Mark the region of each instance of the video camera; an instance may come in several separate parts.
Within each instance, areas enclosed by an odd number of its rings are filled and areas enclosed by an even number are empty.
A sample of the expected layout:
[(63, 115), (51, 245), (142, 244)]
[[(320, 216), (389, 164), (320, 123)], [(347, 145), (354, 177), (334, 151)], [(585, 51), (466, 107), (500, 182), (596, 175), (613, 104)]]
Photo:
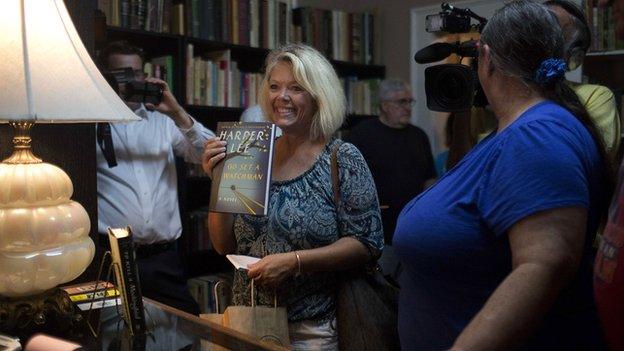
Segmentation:
[[(487, 106), (487, 100), (478, 80), (477, 69), (477, 62), (478, 52), (476, 39), (463, 42), (447, 43), (434, 43), (418, 51), (414, 57), (416, 62), (422, 64), (436, 62), (444, 59), (453, 54), (457, 54), (461, 58), (468, 57), (473, 58), (469, 67), (462, 64), (443, 64), (427, 67), (425, 71), (425, 88), (427, 99), (427, 107), (432, 111), (453, 112), (469, 110), (473, 106)], [(467, 33), (474, 29), (480, 33), (487, 23), (486, 19), (477, 15), (469, 9), (461, 9), (445, 3), (441, 4), (442, 11), (438, 14), (426, 16), (426, 32), (432, 32)], [(478, 21), (476, 25), (471, 24), (472, 17)]]
[(131, 102), (150, 103), (156, 105), (161, 104), (163, 97), (163, 90), (160, 85), (148, 82), (136, 80), (133, 69), (128, 67), (128, 68), (119, 69), (107, 71), (103, 73), (104, 76), (115, 92), (119, 94), (119, 86), (123, 87), (122, 94), (122, 98), (126, 101)]

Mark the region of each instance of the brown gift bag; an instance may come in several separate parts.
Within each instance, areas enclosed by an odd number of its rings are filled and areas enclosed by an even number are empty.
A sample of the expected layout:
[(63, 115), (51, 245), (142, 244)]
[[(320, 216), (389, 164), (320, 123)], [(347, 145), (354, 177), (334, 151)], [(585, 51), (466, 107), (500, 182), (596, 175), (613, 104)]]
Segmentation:
[[(282, 307), (277, 307), (277, 298), (274, 294), (274, 307), (260, 306), (256, 306), (254, 282), (252, 279), (251, 286), (251, 306), (230, 306), (225, 309), (223, 315), (215, 314), (202, 315), (201, 317), (217, 322), (222, 315), (221, 324), (224, 326), (238, 331), (245, 334), (254, 336), (263, 341), (270, 342), (286, 347), (291, 347), (288, 331), (288, 321), (286, 308)], [(211, 350), (218, 350), (218, 348), (208, 349)]]

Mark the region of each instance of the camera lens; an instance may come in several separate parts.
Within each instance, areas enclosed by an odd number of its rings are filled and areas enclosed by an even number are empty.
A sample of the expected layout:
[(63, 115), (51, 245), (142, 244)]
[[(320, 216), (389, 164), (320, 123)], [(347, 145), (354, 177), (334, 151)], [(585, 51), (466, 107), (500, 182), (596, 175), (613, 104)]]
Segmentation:
[(438, 83), (440, 87), (439, 89), (442, 95), (442, 98), (450, 102), (453, 102), (462, 97), (467, 88), (467, 82), (465, 81), (463, 76), (457, 74), (457, 72), (453, 70), (447, 70), (442, 72), (439, 78)]
[(473, 103), (475, 88), (475, 81), (470, 67), (458, 64), (444, 64), (442, 65), (432, 66), (425, 69), (425, 87), (427, 98), (427, 105), (430, 110), (437, 111), (464, 111), (470, 109)]

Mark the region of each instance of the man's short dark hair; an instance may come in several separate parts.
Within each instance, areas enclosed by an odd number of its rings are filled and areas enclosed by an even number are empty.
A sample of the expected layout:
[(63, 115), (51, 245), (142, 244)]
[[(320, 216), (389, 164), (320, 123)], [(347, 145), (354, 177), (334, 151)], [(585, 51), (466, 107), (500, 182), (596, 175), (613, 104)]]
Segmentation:
[(138, 55), (144, 63), (145, 57), (143, 50), (137, 46), (133, 45), (125, 40), (116, 41), (110, 42), (100, 51), (98, 58), (101, 67), (106, 68), (108, 67), (108, 58), (113, 55)]
[(570, 15), (574, 25), (574, 31), (570, 33), (565, 33), (567, 52), (576, 47), (585, 52), (588, 50), (591, 44), (591, 32), (583, 9), (575, 3), (567, 0), (549, 0), (544, 2), (544, 5), (549, 6), (557, 6), (563, 9)]

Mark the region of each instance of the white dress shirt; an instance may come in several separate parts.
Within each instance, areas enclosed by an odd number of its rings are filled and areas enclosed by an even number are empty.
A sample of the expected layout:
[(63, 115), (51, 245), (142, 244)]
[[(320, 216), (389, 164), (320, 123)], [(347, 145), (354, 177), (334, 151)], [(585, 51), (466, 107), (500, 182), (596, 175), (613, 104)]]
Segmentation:
[(201, 163), (204, 142), (215, 134), (194, 120), (191, 128), (187, 130), (178, 128), (170, 118), (156, 111), (149, 111), (142, 106), (134, 112), (143, 120), (129, 123), (111, 123), (111, 132), (117, 163), (116, 167), (110, 169), (99, 146), (97, 146), (98, 227), (99, 233), (106, 233), (108, 227), (124, 227), (129, 225), (133, 228), (134, 241), (141, 244), (149, 244), (175, 240), (181, 235), (182, 227), (179, 211), (175, 155), (182, 157), (188, 162)]

